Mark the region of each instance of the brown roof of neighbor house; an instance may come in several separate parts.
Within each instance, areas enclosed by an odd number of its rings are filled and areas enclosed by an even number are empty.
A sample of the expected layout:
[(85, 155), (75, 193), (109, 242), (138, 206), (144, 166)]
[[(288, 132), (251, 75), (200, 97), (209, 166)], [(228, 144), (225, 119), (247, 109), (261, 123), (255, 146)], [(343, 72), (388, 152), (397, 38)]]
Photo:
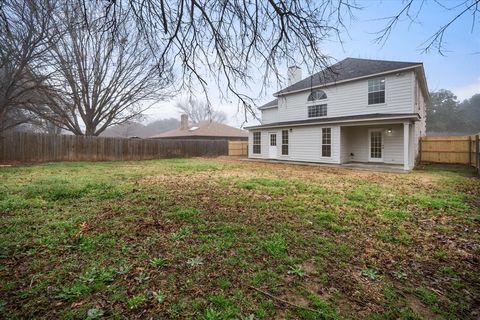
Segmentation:
[(244, 138), (248, 137), (248, 132), (244, 130), (240, 129), (216, 122), (212, 121), (202, 121), (195, 124), (191, 124), (188, 126), (188, 130), (183, 130), (179, 128), (155, 135), (150, 138), (167, 138), (186, 137), (184, 138), (193, 137), (227, 137)]

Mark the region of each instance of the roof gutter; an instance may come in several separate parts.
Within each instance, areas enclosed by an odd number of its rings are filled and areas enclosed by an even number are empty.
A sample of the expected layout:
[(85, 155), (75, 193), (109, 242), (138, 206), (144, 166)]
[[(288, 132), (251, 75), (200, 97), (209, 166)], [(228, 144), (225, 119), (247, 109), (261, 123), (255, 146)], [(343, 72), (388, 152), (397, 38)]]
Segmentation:
[(313, 89), (326, 87), (328, 86), (354, 81), (377, 76), (389, 74), (397, 72), (402, 71), (413, 69), (420, 67), (424, 68), (423, 67), (423, 64), (418, 64), (416, 65), (415, 65), (403, 68), (391, 70), (383, 72), (371, 74), (359, 77), (352, 78), (328, 83), (301, 89), (290, 91), (282, 92), (280, 91), (273, 94), (274, 97), (277, 97), (289, 94), (306, 91)]

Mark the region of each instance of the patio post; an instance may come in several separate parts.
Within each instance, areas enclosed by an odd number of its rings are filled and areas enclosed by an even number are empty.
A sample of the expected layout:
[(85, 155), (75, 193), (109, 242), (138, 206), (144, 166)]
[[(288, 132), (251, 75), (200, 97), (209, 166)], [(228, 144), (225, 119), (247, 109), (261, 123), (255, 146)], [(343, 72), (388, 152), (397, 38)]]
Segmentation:
[(403, 130), (404, 136), (403, 142), (404, 150), (404, 170), (409, 170), (409, 126), (409, 122), (404, 122), (404, 126)]

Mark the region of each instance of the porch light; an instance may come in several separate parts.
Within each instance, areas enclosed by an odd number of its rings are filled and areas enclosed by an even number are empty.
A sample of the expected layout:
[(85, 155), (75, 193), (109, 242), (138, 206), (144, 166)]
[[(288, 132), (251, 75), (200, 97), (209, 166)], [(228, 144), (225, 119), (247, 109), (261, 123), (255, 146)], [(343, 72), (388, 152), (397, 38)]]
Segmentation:
[(392, 129), (388, 128), (390, 129), (387, 129), (387, 133), (390, 134), (392, 133)]

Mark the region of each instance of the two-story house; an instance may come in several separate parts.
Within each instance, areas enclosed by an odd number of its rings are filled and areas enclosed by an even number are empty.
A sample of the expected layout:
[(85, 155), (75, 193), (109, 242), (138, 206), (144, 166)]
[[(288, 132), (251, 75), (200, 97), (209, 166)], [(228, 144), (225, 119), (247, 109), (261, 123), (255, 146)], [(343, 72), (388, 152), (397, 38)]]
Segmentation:
[(425, 75), (422, 63), (389, 61), (348, 58), (333, 65), (328, 69), (301, 80), (301, 68), (291, 66), (288, 71), (289, 86), (273, 95), (277, 98), (261, 107), (261, 124), (247, 128), (249, 132), (249, 158), (270, 159), (338, 164), (357, 162), (366, 163), (370, 162), (401, 165), (404, 170), (411, 170), (414, 166), (419, 150), (419, 138), (425, 135), (426, 102), (429, 96)]

